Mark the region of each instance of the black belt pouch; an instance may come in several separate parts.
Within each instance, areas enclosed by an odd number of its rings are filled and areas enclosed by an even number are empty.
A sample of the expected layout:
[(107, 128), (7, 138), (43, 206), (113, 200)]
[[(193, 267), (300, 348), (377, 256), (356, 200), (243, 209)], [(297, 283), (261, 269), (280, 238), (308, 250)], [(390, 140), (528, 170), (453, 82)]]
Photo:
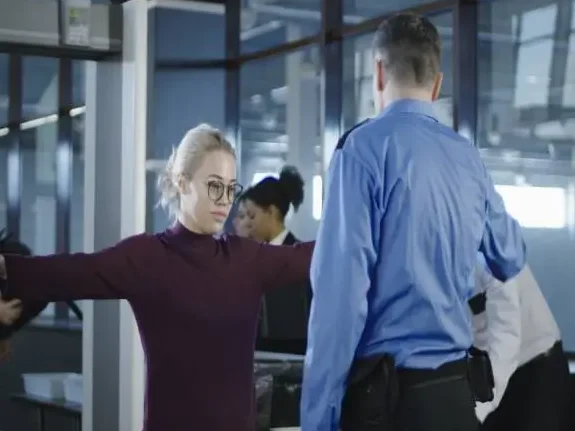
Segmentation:
[(481, 402), (488, 402), (493, 400), (494, 396), (494, 377), (491, 362), (488, 353), (482, 350), (473, 347), (469, 350), (468, 361), (468, 368), (470, 385), (476, 401)]
[(398, 403), (399, 393), (398, 375), (393, 358), (387, 354), (381, 356), (358, 359), (353, 364), (348, 377), (346, 392), (343, 400), (340, 427), (342, 431), (386, 431), (391, 430), (394, 422), (395, 411)]

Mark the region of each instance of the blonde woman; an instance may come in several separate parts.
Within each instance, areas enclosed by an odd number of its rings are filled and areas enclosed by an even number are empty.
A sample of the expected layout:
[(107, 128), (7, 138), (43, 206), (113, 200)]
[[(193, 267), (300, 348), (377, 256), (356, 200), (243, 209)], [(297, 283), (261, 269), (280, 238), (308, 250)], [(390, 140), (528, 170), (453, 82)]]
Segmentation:
[(147, 357), (146, 431), (186, 430), (217, 431), (253, 431), (255, 425), (253, 387), (253, 351), (261, 296), (270, 289), (307, 280), (313, 245), (308, 243), (293, 247), (266, 245), (236, 236), (219, 235), (235, 198), (241, 190), (236, 178), (236, 160), (233, 148), (219, 131), (205, 124), (188, 131), (170, 158), (159, 182), (163, 203), (177, 219), (172, 227), (157, 235), (142, 234), (131, 237), (110, 248), (97, 253), (25, 258), (7, 255), (0, 259), (0, 271), (7, 279), (7, 294), (17, 299), (55, 301), (89, 299), (128, 299), (134, 311)]

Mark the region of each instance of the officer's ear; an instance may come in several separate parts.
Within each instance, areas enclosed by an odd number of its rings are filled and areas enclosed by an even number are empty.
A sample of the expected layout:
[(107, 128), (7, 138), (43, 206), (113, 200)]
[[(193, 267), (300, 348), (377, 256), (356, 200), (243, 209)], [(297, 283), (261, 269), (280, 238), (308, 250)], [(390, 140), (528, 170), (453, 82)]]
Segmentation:
[(443, 73), (439, 72), (436, 76), (434, 81), (432, 93), (432, 101), (436, 101), (439, 97), (443, 80)]
[(377, 92), (383, 93), (387, 79), (384, 67), (383, 66), (383, 62), (381, 58), (376, 56), (374, 60), (374, 68), (375, 88)]

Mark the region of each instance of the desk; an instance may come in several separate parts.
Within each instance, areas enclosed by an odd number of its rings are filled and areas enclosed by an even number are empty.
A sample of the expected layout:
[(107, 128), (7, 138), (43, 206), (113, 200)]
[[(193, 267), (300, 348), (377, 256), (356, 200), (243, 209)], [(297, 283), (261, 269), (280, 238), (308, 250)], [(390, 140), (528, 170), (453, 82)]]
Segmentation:
[(269, 361), (280, 362), (284, 361), (297, 362), (302, 362), (306, 359), (304, 355), (300, 355), (285, 353), (269, 352), (259, 351), (254, 352), (254, 359), (256, 362), (263, 361)]
[(45, 417), (47, 413), (52, 413), (70, 417), (74, 420), (74, 427), (77, 431), (81, 431), (82, 406), (76, 403), (72, 403), (65, 400), (52, 399), (25, 394), (15, 394), (11, 396), (11, 401), (22, 405), (33, 410), (35, 410), (38, 418), (38, 431), (45, 431)]

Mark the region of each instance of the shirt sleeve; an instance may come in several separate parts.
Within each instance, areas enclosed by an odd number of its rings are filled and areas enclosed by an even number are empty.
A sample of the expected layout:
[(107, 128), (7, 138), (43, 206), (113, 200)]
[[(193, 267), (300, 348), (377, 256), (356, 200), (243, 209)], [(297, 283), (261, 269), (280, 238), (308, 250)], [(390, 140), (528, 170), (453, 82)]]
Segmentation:
[(51, 302), (88, 299), (131, 299), (139, 290), (142, 281), (140, 268), (148, 266), (142, 259), (146, 259), (150, 244), (140, 235), (122, 241), (113, 247), (94, 253), (65, 254), (36, 257), (26, 257), (14, 255), (5, 255), (6, 282), (5, 297), (21, 299), (25, 301)]
[(494, 390), (494, 398), (491, 402), (478, 404), (476, 408), (477, 417), (482, 422), (489, 413), (497, 408), (502, 399), (509, 381), (518, 366), (521, 342), (521, 315), (519, 294), (516, 280), (512, 279), (504, 284), (490, 275), (486, 270), (477, 270), (476, 282), (484, 287), (486, 296), (487, 349), (492, 365), (495, 385)]
[(485, 171), (487, 188), (486, 211), (486, 221), (484, 233), (480, 246), (480, 250), (486, 260), (488, 267), (496, 278), (504, 282), (516, 276), (524, 267), (526, 260), (526, 248), (525, 244), (519, 223), (511, 216), (507, 212), (502, 198), (496, 190), (489, 174)]
[(339, 423), (346, 379), (366, 323), (368, 305), (367, 295), (371, 282), (370, 275), (377, 257), (374, 235), (374, 223), (379, 223), (379, 213), (373, 197), (375, 181), (362, 164), (340, 148), (334, 153), (327, 181), (323, 215), (312, 260), (311, 277), (313, 296), (308, 331), (308, 345), (306, 353), (301, 405), (301, 417), (302, 431), (337, 431)]

